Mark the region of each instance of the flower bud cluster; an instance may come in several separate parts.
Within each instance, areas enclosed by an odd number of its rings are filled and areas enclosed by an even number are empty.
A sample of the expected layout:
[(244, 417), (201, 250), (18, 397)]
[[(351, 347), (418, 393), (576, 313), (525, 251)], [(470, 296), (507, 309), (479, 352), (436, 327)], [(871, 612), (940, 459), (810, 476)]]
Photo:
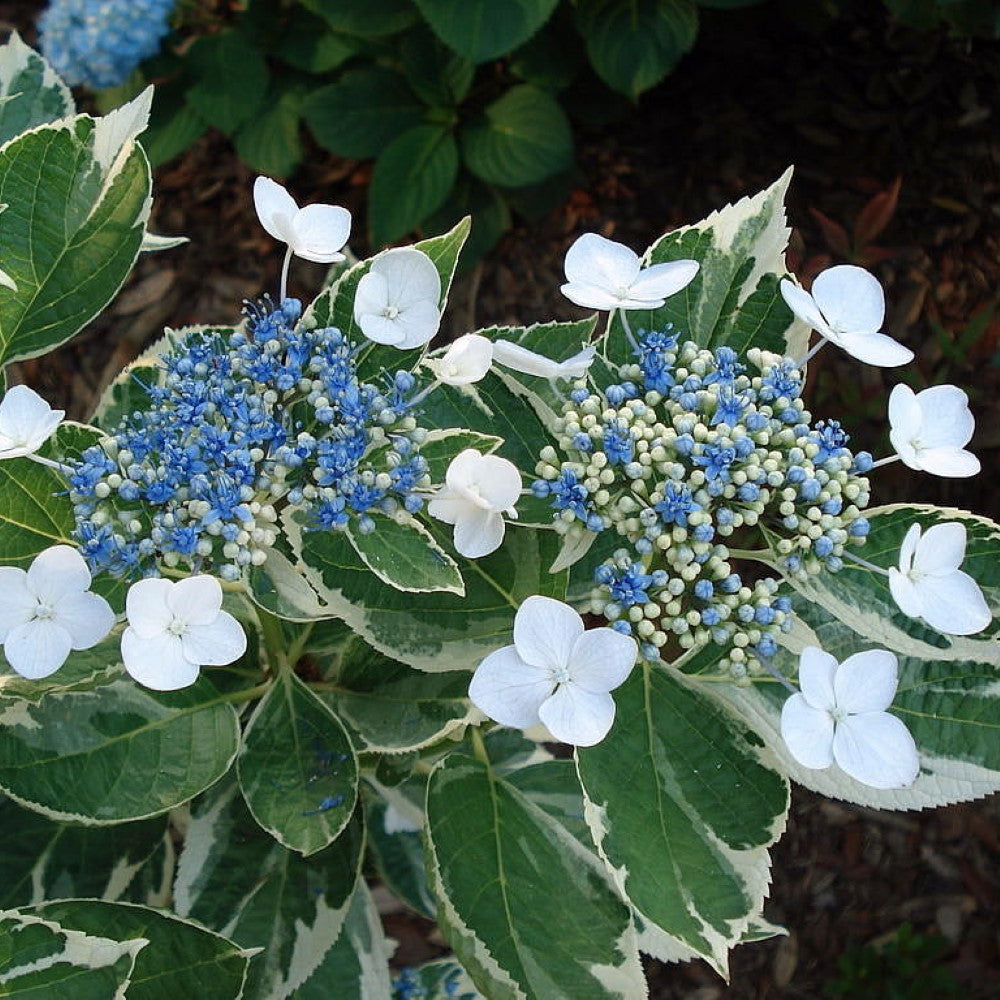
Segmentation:
[(654, 659), (668, 642), (685, 649), (714, 643), (727, 648), (722, 666), (738, 678), (761, 667), (757, 657), (774, 655), (777, 634), (791, 627), (790, 600), (777, 594), (780, 580), (738, 572), (733, 563), (749, 548), (793, 578), (840, 569), (846, 546), (863, 543), (869, 526), (860, 513), (869, 501), (868, 481), (861, 475), (871, 467), (871, 456), (847, 449), (847, 436), (836, 421), (814, 423), (801, 398), (802, 374), (791, 361), (753, 348), (747, 354), (750, 370), (730, 347), (706, 350), (689, 341), (680, 345), (671, 329), (639, 335), (635, 362), (621, 367), (621, 382), (595, 391), (578, 382), (556, 426), (557, 444), (541, 451), (532, 492), (551, 501), (557, 532), (614, 531), (622, 538), (622, 548), (596, 570), (590, 610), (606, 617), (617, 630), (636, 636), (645, 655)]
[(335, 328), (309, 329), (301, 320), (301, 303), (289, 298), (276, 307), (268, 300), (247, 307), (245, 324), (233, 334), (210, 329), (190, 331), (163, 359), (165, 371), (160, 384), (147, 387), (150, 407), (132, 412), (98, 444), (85, 451), (70, 477), (78, 543), (92, 570), (127, 576), (145, 575), (165, 566), (212, 572), (232, 581), (248, 566), (261, 564), (275, 539), (279, 517), (291, 509), (305, 510), (309, 528), (373, 530), (372, 513), (416, 512), (423, 502), (415, 491), (428, 485), (427, 464), (418, 451), (425, 434), (409, 411), (417, 382), (408, 371), (385, 376), (383, 387), (358, 380), (355, 347)]

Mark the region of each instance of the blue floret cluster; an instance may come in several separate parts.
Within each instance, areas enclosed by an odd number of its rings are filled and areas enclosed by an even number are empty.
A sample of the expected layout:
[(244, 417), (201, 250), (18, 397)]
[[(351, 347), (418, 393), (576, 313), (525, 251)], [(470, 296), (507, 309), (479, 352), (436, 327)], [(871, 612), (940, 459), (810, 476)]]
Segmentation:
[(38, 24), (40, 49), (66, 83), (100, 89), (123, 84), (142, 61), (156, 53), (169, 26), (167, 20), (177, 0), (54, 0), (41, 16)]
[(131, 577), (175, 567), (215, 573), (227, 580), (237, 579), (248, 566), (261, 564), (276, 539), (278, 519), (298, 510), (307, 530), (373, 531), (377, 513), (405, 517), (421, 508), (420, 490), (429, 485), (426, 462), (418, 452), (425, 435), (410, 411), (417, 380), (406, 370), (384, 375), (382, 386), (358, 379), (355, 348), (336, 328), (310, 328), (301, 321), (301, 303), (288, 298), (276, 307), (268, 301), (246, 307), (246, 323), (236, 331), (194, 329), (164, 356), (162, 377), (146, 388), (149, 406), (132, 412), (75, 463), (70, 480), (78, 544), (93, 571)]
[[(870, 454), (849, 451), (848, 436), (837, 421), (813, 421), (801, 398), (803, 376), (791, 361), (752, 348), (744, 360), (729, 346), (710, 351), (679, 339), (671, 329), (639, 333), (633, 362), (621, 367), (621, 382), (595, 390), (581, 380), (573, 390), (557, 424), (558, 446), (542, 449), (533, 494), (551, 502), (556, 530), (569, 534), (615, 532), (622, 545), (596, 569), (590, 610), (604, 616), (616, 630), (636, 636), (644, 655), (654, 660), (669, 642), (688, 649), (713, 643), (726, 648), (721, 667), (740, 679), (776, 652), (776, 635), (791, 628), (790, 599), (779, 594), (780, 580), (762, 573), (762, 566), (777, 566), (787, 578), (840, 570), (847, 545), (863, 543), (869, 527), (861, 512), (869, 500)], [(751, 568), (739, 571), (736, 562), (752, 560)]]

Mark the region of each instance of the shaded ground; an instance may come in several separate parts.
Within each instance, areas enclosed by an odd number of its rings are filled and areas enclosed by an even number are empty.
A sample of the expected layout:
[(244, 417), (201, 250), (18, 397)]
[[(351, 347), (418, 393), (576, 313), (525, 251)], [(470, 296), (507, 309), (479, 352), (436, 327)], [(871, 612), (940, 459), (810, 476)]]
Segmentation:
[[(968, 390), (978, 422), (973, 446), (983, 461), (984, 473), (971, 483), (923, 478), (896, 464), (879, 475), (876, 500), (923, 499), (998, 515), (1000, 326), (994, 314), (1000, 285), (1000, 141), (997, 136), (1000, 51), (996, 45), (949, 40), (942, 34), (912, 32), (888, 23), (880, 4), (870, 4), (816, 35), (781, 16), (789, 7), (774, 3), (755, 10), (706, 16), (696, 51), (662, 87), (646, 96), (633, 120), (582, 139), (576, 189), (559, 211), (509, 234), (486, 264), (461, 280), (452, 299), (453, 333), (486, 323), (575, 316), (558, 292), (564, 249), (581, 230), (596, 229), (642, 248), (661, 232), (761, 188), (796, 163), (788, 214), (795, 227), (792, 267), (803, 275), (844, 258), (829, 248), (812, 208), (849, 227), (870, 197), (901, 178), (899, 208), (876, 243), (896, 250), (873, 265), (891, 302), (887, 330), (918, 354), (910, 372), (915, 388), (950, 381)], [(990, 970), (997, 968), (998, 801), (949, 807), (918, 814), (890, 814), (843, 806), (796, 789), (788, 831), (775, 851), (770, 919), (792, 928), (790, 937), (736, 950), (731, 987), (702, 965), (650, 968), (651, 996), (701, 1000), (821, 996), (841, 954), (852, 944), (880, 943), (903, 923), (945, 939), (944, 964), (971, 997), (991, 996)], [(21, 366), (20, 376), (78, 417), (86, 416), (98, 387), (166, 325), (235, 321), (240, 300), (276, 287), (280, 253), (255, 223), (250, 198), (251, 175), (216, 137), (208, 137), (157, 174), (154, 229), (193, 237), (189, 246), (143, 261), (109, 313), (56, 355)], [(886, 452), (885, 399), (898, 374), (862, 367), (827, 347), (811, 371), (812, 410), (839, 419), (877, 456)], [(291, 183), (300, 200), (338, 201), (362, 216), (365, 167), (319, 155)], [(428, 924), (397, 917), (389, 930), (402, 941), (404, 961), (417, 961), (436, 946)], [(297, 261), (293, 280), (303, 298), (318, 286), (323, 269)], [(30, 4), (0, 3), (0, 17), (27, 27)], [(962, 334), (976, 317), (983, 329)]]

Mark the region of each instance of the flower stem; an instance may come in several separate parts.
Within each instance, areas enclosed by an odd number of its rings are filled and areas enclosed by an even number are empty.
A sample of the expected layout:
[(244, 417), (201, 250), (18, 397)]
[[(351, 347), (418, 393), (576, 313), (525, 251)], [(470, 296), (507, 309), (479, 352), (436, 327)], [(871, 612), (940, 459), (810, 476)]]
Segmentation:
[(70, 476), (74, 470), (70, 467), (62, 464), (34, 453), (28, 453), (25, 457), (39, 464), (56, 470), (65, 476)]
[(900, 460), (900, 456), (897, 454), (893, 454), (893, 455), (874, 461), (871, 467), (872, 469), (887, 465)]
[(291, 246), (287, 247), (282, 266), (280, 281), (280, 293), (279, 304), (285, 300), (287, 289), (287, 282), (290, 264), (293, 253)]
[(240, 703), (252, 701), (266, 694), (272, 685), (272, 681), (269, 680), (253, 687), (232, 692), (225, 694), (219, 696), (218, 700), (222, 702), (231, 703)]
[(638, 344), (634, 336), (627, 318), (626, 310), (620, 308), (618, 312), (626, 337), (633, 351), (638, 351)]
[(258, 606), (256, 611), (268, 663), (274, 676), (291, 670), (292, 665), (286, 653), (286, 640), (279, 617)]
[(887, 570), (849, 551), (845, 550), (842, 556), (880, 575), (888, 577), (889, 573)]
[(474, 754), (477, 760), (490, 768), (490, 762), (481, 733), (477, 725), (470, 728), (470, 737)]
[(756, 658), (769, 673), (788, 690), (792, 693), (797, 693), (797, 689), (768, 658), (756, 653)]
[(803, 358), (795, 363), (795, 368), (802, 369), (807, 362), (827, 343), (827, 338), (822, 336), (821, 336), (819, 340), (807, 353)]

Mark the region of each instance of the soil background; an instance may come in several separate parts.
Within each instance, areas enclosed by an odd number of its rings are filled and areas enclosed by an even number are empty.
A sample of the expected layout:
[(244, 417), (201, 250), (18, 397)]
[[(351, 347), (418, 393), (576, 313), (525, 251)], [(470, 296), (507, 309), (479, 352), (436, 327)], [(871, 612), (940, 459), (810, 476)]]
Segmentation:
[[(641, 249), (663, 232), (764, 187), (795, 163), (787, 213), (794, 230), (788, 265), (807, 282), (822, 267), (847, 260), (817, 212), (849, 229), (868, 201), (899, 179), (898, 206), (872, 248), (854, 258), (880, 276), (890, 307), (885, 330), (915, 351), (914, 387), (950, 382), (968, 391), (978, 427), (972, 445), (984, 464), (977, 479), (953, 481), (918, 475), (898, 463), (878, 472), (875, 502), (924, 499), (999, 517), (1000, 253), (1000, 45), (903, 28), (877, 2), (843, 2), (839, 19), (803, 20), (817, 4), (769, 3), (737, 12), (704, 10), (697, 46), (662, 85), (644, 96), (629, 119), (578, 136), (578, 169), (566, 200), (546, 216), (517, 224), (487, 259), (461, 277), (452, 296), (450, 335), (488, 324), (583, 316), (559, 295), (565, 249), (581, 231), (596, 230)], [(918, 813), (882, 813), (828, 801), (796, 787), (787, 832), (773, 852), (772, 888), (764, 916), (789, 928), (788, 936), (734, 950), (729, 986), (704, 964), (648, 965), (651, 997), (720, 1000), (823, 997), (844, 953), (867, 944), (876, 955), (905, 923), (930, 940), (932, 955), (895, 966), (895, 979), (858, 979), (844, 997), (997, 997), (999, 800), (957, 805)], [(167, 326), (237, 321), (241, 300), (276, 288), (281, 253), (256, 222), (250, 195), (253, 173), (212, 133), (156, 172), (152, 231), (190, 236), (189, 245), (144, 258), (111, 308), (66, 347), (13, 373), (76, 418), (86, 418), (101, 386)], [(898, 373), (860, 365), (829, 346), (810, 365), (809, 403), (814, 414), (836, 418), (877, 457), (888, 452), (885, 405)], [(288, 183), (298, 200), (343, 203), (355, 214), (354, 252), (364, 255), (364, 191), (371, 167), (312, 149), (308, 162)], [(443, 951), (433, 926), (405, 913), (387, 918), (404, 965)], [(30, 43), (39, 2), (0, 2), (0, 26), (17, 26)], [(292, 289), (305, 299), (320, 287), (322, 267), (296, 261)]]

